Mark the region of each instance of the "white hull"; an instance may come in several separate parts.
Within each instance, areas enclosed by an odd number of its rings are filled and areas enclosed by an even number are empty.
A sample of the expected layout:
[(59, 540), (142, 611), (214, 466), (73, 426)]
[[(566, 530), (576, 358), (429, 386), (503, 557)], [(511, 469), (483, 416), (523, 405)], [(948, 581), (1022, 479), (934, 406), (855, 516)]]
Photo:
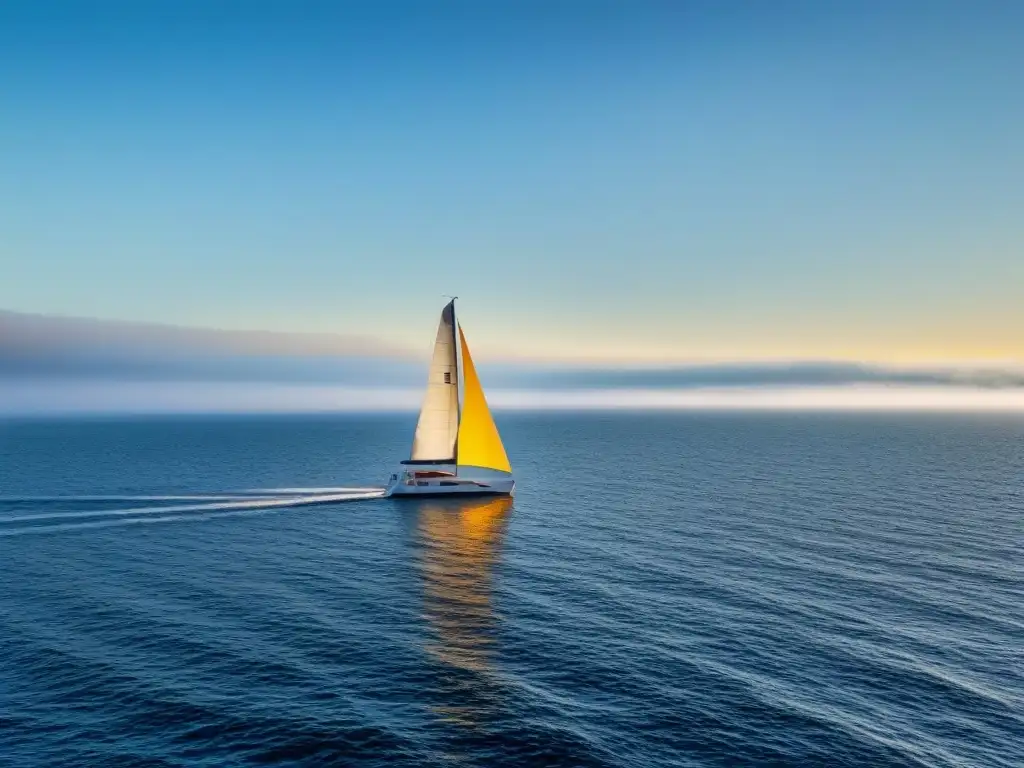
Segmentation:
[(399, 475), (390, 481), (384, 494), (387, 497), (396, 496), (421, 496), (476, 495), (486, 494), (511, 496), (514, 492), (516, 482), (511, 478), (476, 478), (459, 476), (419, 479)]

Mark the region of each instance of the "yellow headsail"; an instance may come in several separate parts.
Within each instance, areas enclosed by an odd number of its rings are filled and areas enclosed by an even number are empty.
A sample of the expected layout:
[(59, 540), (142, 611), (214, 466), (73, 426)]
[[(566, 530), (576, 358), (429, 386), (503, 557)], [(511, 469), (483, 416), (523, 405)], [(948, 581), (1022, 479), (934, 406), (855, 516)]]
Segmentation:
[(462, 357), (464, 393), (462, 410), (457, 439), (457, 465), (487, 468), (511, 473), (511, 467), (497, 429), (489, 409), (473, 363), (464, 334), (459, 325), (459, 334)]

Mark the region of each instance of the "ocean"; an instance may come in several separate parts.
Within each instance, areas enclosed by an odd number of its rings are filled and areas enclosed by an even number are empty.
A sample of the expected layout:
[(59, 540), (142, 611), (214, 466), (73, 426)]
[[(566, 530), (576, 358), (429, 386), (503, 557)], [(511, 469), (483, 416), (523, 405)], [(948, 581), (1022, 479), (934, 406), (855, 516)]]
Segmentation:
[[(382, 483), (410, 446), (414, 415), (274, 416), (38, 419), (0, 421), (0, 766), (15, 768), (91, 766), (830, 766), (1019, 766), (1024, 764), (1024, 417), (1003, 415), (668, 413), (497, 413), (518, 481), (516, 499), (408, 500), (353, 498)], [(310, 506), (276, 506), (278, 499), (332, 493), (336, 501)]]

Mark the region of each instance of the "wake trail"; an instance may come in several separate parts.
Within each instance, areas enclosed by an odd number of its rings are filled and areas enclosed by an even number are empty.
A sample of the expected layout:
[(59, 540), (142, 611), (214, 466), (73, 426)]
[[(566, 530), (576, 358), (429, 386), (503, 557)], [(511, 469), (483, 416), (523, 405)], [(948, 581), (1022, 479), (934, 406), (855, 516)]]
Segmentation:
[(121, 501), (195, 501), (203, 500), (210, 501), (221, 501), (245, 499), (249, 499), (253, 497), (249, 492), (237, 493), (226, 494), (196, 494), (134, 495), (50, 495), (0, 496), (0, 503), (7, 502), (51, 502), (80, 501), (84, 502)]
[(364, 492), (383, 491), (384, 487), (379, 486), (371, 487), (311, 487), (277, 488), (249, 489), (238, 492), (241, 494), (260, 494), (264, 495), (277, 494), (329, 494), (355, 492)]
[[(86, 529), (93, 529), (142, 524), (155, 524), (180, 521), (199, 522), (239, 516), (250, 516), (275, 512), (285, 507), (282, 505), (277, 505), (222, 511), (211, 510), (214, 514), (174, 515), (167, 515), (156, 517), (131, 517), (123, 519), (109, 519), (89, 522), (43, 525), (9, 529), (0, 529), (0, 538), (25, 535), (68, 532)], [(383, 492), (378, 493), (344, 497), (332, 500), (336, 502), (383, 498)], [(310, 504), (328, 503), (324, 501), (310, 502)]]
[[(237, 510), (241, 511), (306, 506), (378, 498), (382, 498), (385, 492), (381, 489), (375, 489), (371, 492), (331, 494), (319, 494), (280, 498), (254, 498), (238, 499), (216, 503), (175, 505), (154, 507), (135, 507), (120, 509), (94, 510), (77, 512), (32, 514), (6, 518), (0, 518), (0, 525), (29, 522), (46, 521), (60, 521), (72, 519), (113, 518), (124, 516), (139, 516), (189, 512), (211, 512)], [(12, 535), (15, 531), (0, 531), (0, 535)]]

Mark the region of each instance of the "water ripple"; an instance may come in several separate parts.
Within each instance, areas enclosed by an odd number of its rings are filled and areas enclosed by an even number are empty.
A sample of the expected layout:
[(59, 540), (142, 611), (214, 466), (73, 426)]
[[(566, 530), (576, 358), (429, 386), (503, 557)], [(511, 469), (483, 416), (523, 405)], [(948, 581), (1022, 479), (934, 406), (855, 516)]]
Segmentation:
[(1024, 636), (1023, 495), (1015, 484), (1024, 455), (1024, 422), (984, 417), (620, 415), (519, 415), (500, 419), (521, 481), (514, 505), (506, 500), (340, 503), (376, 493), (372, 484), (406, 448), (409, 424), (397, 417), (217, 419), (8, 424), (0, 434), (4, 486), (0, 504), (0, 551), (5, 587), (0, 593), (0, 766), (626, 766), (902, 766), (1006, 768), (1024, 763), (1024, 686), (1020, 638)]

